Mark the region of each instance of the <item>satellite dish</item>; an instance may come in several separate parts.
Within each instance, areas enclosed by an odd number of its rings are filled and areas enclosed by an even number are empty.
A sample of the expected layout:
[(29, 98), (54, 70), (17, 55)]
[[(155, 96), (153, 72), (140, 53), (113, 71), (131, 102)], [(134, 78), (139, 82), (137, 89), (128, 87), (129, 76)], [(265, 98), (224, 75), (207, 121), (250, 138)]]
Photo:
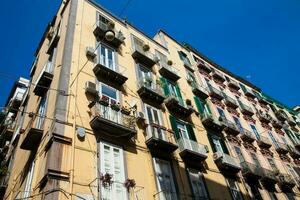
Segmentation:
[(80, 138), (84, 138), (85, 136), (85, 128), (79, 127), (77, 129), (77, 136)]

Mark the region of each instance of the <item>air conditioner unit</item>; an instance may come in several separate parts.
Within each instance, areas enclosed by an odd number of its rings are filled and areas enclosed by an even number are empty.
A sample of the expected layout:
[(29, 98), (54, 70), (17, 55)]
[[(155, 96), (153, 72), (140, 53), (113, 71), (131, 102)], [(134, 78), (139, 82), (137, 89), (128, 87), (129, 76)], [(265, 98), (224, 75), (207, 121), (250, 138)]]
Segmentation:
[(97, 87), (95, 83), (88, 81), (85, 83), (85, 92), (90, 94), (97, 95), (98, 93)]
[(137, 112), (136, 115), (137, 122), (141, 122), (145, 121), (145, 117), (143, 112)]
[(98, 55), (95, 53), (95, 49), (91, 47), (87, 47), (86, 50), (86, 56), (89, 58), (93, 59)]

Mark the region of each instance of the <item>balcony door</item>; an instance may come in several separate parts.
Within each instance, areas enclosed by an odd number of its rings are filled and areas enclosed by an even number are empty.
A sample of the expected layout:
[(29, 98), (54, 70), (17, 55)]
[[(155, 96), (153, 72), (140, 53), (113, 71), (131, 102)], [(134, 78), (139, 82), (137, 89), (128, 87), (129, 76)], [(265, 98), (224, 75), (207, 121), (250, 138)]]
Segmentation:
[(112, 180), (113, 182), (111, 186), (107, 186), (105, 187), (100, 181), (99, 183), (101, 187), (101, 191), (100, 189), (101, 195), (101, 199), (109, 200), (122, 199), (127, 200), (128, 198), (126, 189), (123, 184), (125, 181), (125, 170), (123, 154), (123, 149), (117, 146), (108, 143), (102, 142), (101, 141), (99, 145), (100, 149), (100, 172), (103, 176), (107, 173), (111, 175), (112, 175)]
[(114, 71), (118, 70), (116, 68), (115, 57), (115, 53), (114, 49), (111, 48), (103, 44), (100, 44), (99, 51), (99, 60), (100, 64)]
[[(100, 84), (100, 95), (103, 100), (103, 98), (107, 99), (107, 100), (110, 105), (119, 103), (119, 94), (117, 90), (105, 84), (101, 83)], [(107, 106), (101, 106), (100, 110), (103, 117), (114, 122), (119, 123), (121, 119), (120, 112), (114, 110)]]
[(47, 98), (47, 94), (44, 96), (43, 96), (40, 102), (38, 113), (38, 115), (36, 121), (36, 128), (38, 129), (42, 129), (44, 122), (46, 111)]
[(178, 85), (174, 84), (169, 81), (168, 82), (168, 89), (170, 94), (176, 97), (176, 98), (179, 102), (179, 104), (184, 105), (183, 100), (181, 96), (181, 95)]
[(241, 132), (243, 132), (243, 128), (239, 119), (238, 118), (233, 116), (234, 121), (236, 125)]
[(241, 163), (245, 161), (245, 159), (242, 153), (240, 148), (236, 146), (234, 146), (235, 152), (238, 158)]
[(220, 108), (218, 106), (217, 109), (219, 116), (219, 120), (223, 120), (221, 121), (226, 120), (226, 117), (224, 111)]
[(171, 166), (169, 161), (164, 160), (156, 158), (153, 158), (155, 174), (156, 174), (157, 190), (158, 190), (157, 194), (159, 198), (155, 197), (155, 199), (166, 200), (176, 200), (177, 198), (175, 186), (175, 180), (174, 180), (172, 171)]
[(256, 125), (250, 124), (250, 128), (251, 126), (252, 131), (255, 135), (257, 139), (260, 139), (260, 136), (255, 126)]
[(278, 148), (278, 146), (277, 142), (272, 133), (273, 132), (268, 132), (268, 134), (272, 142), (275, 146), (276, 147)]
[(138, 78), (141, 84), (143, 84), (147, 87), (152, 88), (153, 86), (152, 72), (151, 71), (149, 68), (142, 66), (144, 65), (139, 64), (138, 67)]
[(157, 109), (153, 107), (146, 104), (145, 106), (147, 115), (147, 119), (150, 125), (149, 127), (148, 125), (148, 131), (147, 131), (150, 135), (148, 136), (154, 136), (154, 137), (162, 140), (167, 141), (166, 135), (163, 132), (160, 128), (156, 128), (155, 126), (151, 126), (151, 124), (160, 125), (162, 125), (161, 115), (160, 114), (160, 110)]
[(208, 199), (208, 195), (206, 187), (204, 182), (204, 178), (202, 174), (199, 173), (202, 173), (197, 170), (192, 169), (188, 169), (188, 174), (192, 190), (194, 198), (195, 199)]

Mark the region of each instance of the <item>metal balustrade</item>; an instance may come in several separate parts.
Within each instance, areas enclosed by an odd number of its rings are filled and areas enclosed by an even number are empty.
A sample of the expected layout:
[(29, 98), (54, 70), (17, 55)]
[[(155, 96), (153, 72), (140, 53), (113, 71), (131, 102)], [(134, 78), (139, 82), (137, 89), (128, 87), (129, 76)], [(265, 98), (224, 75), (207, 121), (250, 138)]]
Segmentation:
[(239, 161), (238, 159), (231, 156), (222, 152), (215, 152), (213, 156), (214, 160), (218, 166), (218, 167), (227, 171), (237, 172), (241, 170), (241, 165), (240, 167)]

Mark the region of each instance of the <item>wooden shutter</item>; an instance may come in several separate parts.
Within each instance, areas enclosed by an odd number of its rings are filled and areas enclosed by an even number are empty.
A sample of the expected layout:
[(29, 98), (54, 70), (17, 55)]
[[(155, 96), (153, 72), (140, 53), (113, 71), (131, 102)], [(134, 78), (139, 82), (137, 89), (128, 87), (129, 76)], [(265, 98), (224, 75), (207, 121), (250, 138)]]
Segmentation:
[(193, 128), (191, 124), (186, 124), (187, 129), (189, 136), (190, 139), (194, 141), (197, 141), (195, 135), (194, 130), (193, 132)]
[(163, 85), (163, 86), (164, 93), (167, 97), (170, 93), (168, 86), (168, 82), (166, 78), (162, 77), (160, 78)]
[(178, 139), (180, 138), (179, 129), (178, 131), (176, 119), (174, 116), (170, 115), (169, 118), (170, 118), (170, 122), (172, 127), (172, 129), (174, 132), (175, 138)]

